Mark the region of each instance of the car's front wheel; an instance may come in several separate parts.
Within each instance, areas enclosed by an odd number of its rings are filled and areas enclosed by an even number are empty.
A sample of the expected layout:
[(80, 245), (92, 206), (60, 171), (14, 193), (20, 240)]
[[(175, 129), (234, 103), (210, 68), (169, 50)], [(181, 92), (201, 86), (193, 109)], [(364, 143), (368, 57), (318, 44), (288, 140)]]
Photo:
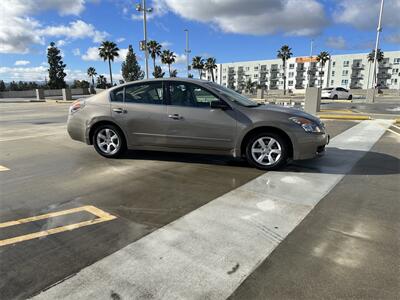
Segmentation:
[(261, 133), (255, 135), (249, 139), (246, 148), (246, 157), (248, 162), (253, 166), (259, 169), (266, 170), (275, 170), (280, 168), (286, 165), (288, 159), (289, 153), (289, 146), (286, 140), (281, 135), (274, 133)]
[(101, 155), (108, 158), (114, 158), (120, 156), (126, 149), (125, 140), (121, 131), (115, 126), (106, 124), (108, 125), (102, 125), (97, 128), (96, 129), (93, 136), (93, 144), (96, 151)]

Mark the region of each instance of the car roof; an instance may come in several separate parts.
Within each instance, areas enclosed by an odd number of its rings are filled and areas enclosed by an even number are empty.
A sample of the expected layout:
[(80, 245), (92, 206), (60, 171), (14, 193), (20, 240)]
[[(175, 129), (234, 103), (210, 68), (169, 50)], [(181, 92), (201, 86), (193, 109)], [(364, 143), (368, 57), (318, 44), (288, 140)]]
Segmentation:
[(123, 84), (118, 85), (109, 89), (110, 90), (114, 90), (112, 89), (118, 88), (135, 83), (145, 83), (150, 82), (169, 81), (173, 81), (186, 82), (198, 84), (202, 85), (211, 83), (211, 82), (207, 80), (203, 80), (191, 78), (171, 77), (167, 78), (156, 78), (146, 79), (134, 81), (127, 82)]

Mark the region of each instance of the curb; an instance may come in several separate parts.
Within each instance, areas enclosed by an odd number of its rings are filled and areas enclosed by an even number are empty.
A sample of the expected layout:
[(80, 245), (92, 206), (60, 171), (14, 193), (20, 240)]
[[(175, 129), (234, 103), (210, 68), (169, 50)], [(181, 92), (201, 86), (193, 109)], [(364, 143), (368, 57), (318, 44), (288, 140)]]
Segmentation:
[(366, 115), (361, 116), (357, 115), (337, 115), (331, 114), (333, 115), (326, 114), (322, 114), (317, 116), (322, 119), (328, 119), (345, 120), (369, 120), (373, 119), (369, 116), (364, 116)]
[[(63, 104), (68, 103), (72, 103), (76, 100), (55, 100), (55, 102), (58, 103)], [(54, 100), (50, 100), (53, 101), (54, 101)]]

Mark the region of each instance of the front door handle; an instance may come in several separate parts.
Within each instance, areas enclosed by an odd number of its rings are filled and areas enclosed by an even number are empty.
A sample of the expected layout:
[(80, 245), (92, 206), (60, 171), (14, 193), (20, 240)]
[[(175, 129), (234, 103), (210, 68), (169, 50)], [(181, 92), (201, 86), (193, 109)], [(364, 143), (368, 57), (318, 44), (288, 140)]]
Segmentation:
[(113, 110), (112, 108), (113, 112), (114, 112), (119, 114), (126, 113), (128, 112), (124, 109), (120, 108), (113, 108)]
[(184, 118), (178, 114), (171, 114), (167, 116), (172, 119), (179, 120), (180, 120)]

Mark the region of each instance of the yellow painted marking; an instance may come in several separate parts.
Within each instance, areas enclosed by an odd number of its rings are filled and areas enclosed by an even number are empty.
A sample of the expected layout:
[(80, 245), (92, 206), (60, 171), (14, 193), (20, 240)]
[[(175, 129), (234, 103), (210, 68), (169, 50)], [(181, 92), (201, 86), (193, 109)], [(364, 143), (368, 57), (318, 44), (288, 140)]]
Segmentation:
[(0, 172), (5, 171), (11, 170), (10, 169), (4, 166), (0, 165)]
[(395, 119), (395, 124), (400, 124), (400, 118), (396, 118), (398, 119)]
[(320, 113), (319, 118), (323, 119), (327, 119), (350, 120), (370, 120), (371, 118), (370, 116), (360, 115), (343, 115), (325, 114), (321, 114)]
[(112, 220), (116, 218), (116, 217), (104, 211), (93, 206), (84, 206), (76, 208), (40, 215), (21, 219), (15, 221), (11, 221), (0, 223), (0, 228), (4, 228), (36, 221), (60, 216), (74, 213), (82, 211), (86, 211), (98, 217), (95, 219), (58, 227), (42, 231), (33, 233), (11, 238), (0, 240), (0, 246), (3, 246), (29, 240), (46, 236), (53, 234), (59, 233), (76, 229), (85, 226), (97, 224), (103, 222)]
[(321, 112), (332, 113), (330, 112), (335, 113), (354, 113), (354, 111), (346, 109), (331, 110), (329, 109), (324, 109), (322, 110), (321, 111)]

